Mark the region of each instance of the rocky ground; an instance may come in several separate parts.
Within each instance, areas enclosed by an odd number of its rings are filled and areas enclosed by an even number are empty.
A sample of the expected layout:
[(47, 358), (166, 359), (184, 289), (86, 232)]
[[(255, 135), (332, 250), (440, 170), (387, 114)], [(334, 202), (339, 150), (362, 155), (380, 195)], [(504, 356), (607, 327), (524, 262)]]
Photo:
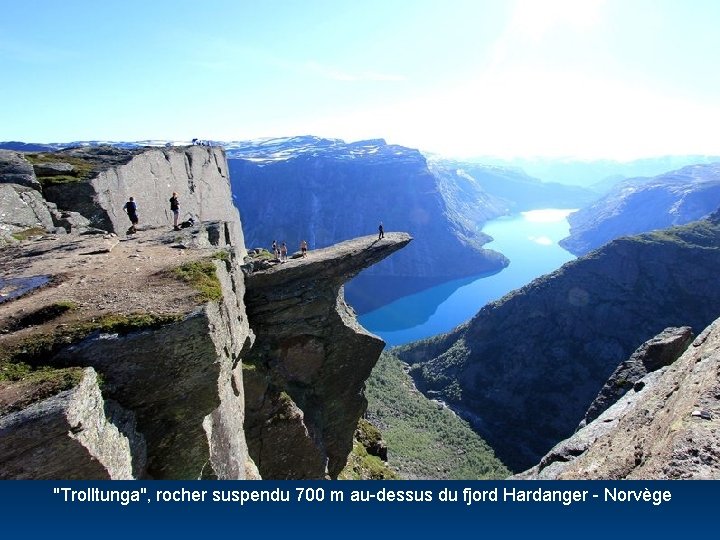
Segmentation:
[[(51, 325), (96, 317), (111, 313), (129, 314), (140, 311), (160, 314), (186, 312), (196, 304), (194, 291), (172, 276), (170, 270), (188, 261), (211, 254), (212, 248), (187, 250), (192, 241), (192, 233), (169, 231), (165, 229), (150, 229), (122, 237), (111, 235), (68, 236), (43, 235), (21, 244), (0, 250), (1, 279), (6, 282), (0, 293), (0, 328), (8, 328), (21, 316), (42, 306), (62, 302), (72, 302), (78, 307), (60, 319), (55, 319)], [(11, 302), (3, 301), (11, 296), (20, 279), (43, 275), (52, 277), (48, 284)], [(7, 340), (11, 337), (6, 334), (0, 339)]]
[[(199, 246), (195, 240), (198, 230), (197, 226), (177, 232), (163, 228), (140, 230), (137, 234), (118, 237), (110, 234), (84, 235), (40, 235), (0, 250), (0, 346), (7, 351), (35, 336), (42, 336), (107, 316), (141, 314), (153, 317), (187, 313), (198, 304), (197, 291), (173, 275), (173, 269), (187, 262), (211, 255), (217, 248)], [(43, 389), (28, 381), (13, 381), (0, 357), (0, 411), (24, 401), (32, 401), (34, 392), (43, 393)]]

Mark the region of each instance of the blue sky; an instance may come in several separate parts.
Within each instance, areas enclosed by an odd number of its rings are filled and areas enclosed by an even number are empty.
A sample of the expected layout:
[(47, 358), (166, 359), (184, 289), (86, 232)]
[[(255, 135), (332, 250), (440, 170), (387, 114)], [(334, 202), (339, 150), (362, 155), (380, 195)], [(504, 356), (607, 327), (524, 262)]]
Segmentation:
[(720, 153), (720, 31), (720, 2), (709, 0), (465, 0), (261, 1), (84, 1), (0, 0), (0, 71), (0, 140), (51, 142), (79, 140), (207, 139), (230, 140), (309, 134), (353, 140), (382, 137), (391, 142), (450, 155), (540, 156), (625, 159), (663, 154)]

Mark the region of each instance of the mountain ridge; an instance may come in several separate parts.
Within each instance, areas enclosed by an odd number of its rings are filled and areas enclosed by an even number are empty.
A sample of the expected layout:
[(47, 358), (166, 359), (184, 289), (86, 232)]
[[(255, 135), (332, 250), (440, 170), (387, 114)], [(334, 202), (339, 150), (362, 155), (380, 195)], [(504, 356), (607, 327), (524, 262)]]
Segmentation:
[(720, 313), (720, 293), (715, 285), (717, 268), (720, 263), (720, 230), (717, 211), (710, 219), (653, 233), (619, 239), (484, 307), (474, 318), (447, 334), (393, 349), (402, 360), (413, 366), (412, 373), (421, 391), (441, 398), (469, 420), (494, 449), (499, 458), (512, 469), (521, 470), (534, 464), (550, 447), (573, 431), (608, 376), (639, 344), (669, 326), (689, 325), (700, 331)]
[(570, 226), (570, 236), (560, 241), (560, 245), (577, 255), (584, 254), (615, 238), (683, 224), (705, 217), (720, 206), (720, 162), (700, 165), (692, 165), (656, 176), (628, 179), (615, 186), (608, 194), (586, 207), (582, 208), (568, 217)]

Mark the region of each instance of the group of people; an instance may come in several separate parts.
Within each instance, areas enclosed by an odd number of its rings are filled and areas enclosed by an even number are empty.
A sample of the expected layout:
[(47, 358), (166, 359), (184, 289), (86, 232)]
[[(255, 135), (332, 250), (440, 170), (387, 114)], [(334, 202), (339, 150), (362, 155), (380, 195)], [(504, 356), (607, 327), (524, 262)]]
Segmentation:
[(287, 255), (288, 251), (286, 243), (284, 241), (279, 245), (276, 240), (273, 240), (272, 245), (273, 254), (275, 258), (280, 260), (281, 262), (285, 262), (287, 259)]
[[(133, 234), (137, 232), (137, 227), (139, 220), (137, 213), (137, 205), (133, 197), (129, 197), (123, 208), (126, 212), (131, 222), (131, 226), (128, 232)], [(170, 209), (173, 215), (173, 229), (177, 231), (181, 229), (178, 223), (180, 203), (176, 192), (173, 192), (171, 198), (169, 199)], [(272, 248), (274, 256), (282, 262), (287, 261), (288, 248), (285, 241), (279, 244), (274, 239), (272, 243)], [(300, 241), (300, 251), (303, 258), (307, 256), (308, 244), (306, 240)], [(384, 239), (384, 229), (383, 224), (381, 221), (378, 228), (378, 240)]]
[(201, 140), (197, 138), (193, 138), (191, 142), (192, 142), (192, 145), (205, 146), (213, 146), (211, 141), (209, 141)]
[[(276, 240), (273, 240), (272, 245), (272, 249), (274, 257), (282, 262), (286, 262), (288, 259), (288, 250), (287, 245), (285, 241), (279, 244)], [(302, 240), (300, 243), (300, 247), (301, 255), (303, 258), (307, 256), (308, 244), (306, 240)]]
[[(123, 208), (126, 212), (131, 223), (131, 227), (128, 231), (129, 234), (133, 234), (137, 232), (137, 226), (139, 222), (137, 211), (137, 204), (132, 196), (125, 204)], [(173, 191), (171, 198), (169, 199), (170, 209), (173, 215), (173, 229), (177, 231), (180, 230), (179, 222), (179, 214), (180, 204), (178, 198), (177, 193)]]

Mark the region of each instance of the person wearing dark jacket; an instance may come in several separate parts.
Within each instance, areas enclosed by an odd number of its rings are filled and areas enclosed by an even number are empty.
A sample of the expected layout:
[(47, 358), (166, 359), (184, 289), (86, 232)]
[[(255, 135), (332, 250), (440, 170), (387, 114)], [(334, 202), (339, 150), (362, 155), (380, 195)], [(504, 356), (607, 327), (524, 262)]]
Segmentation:
[(170, 204), (170, 208), (173, 214), (173, 226), (175, 231), (180, 230), (178, 225), (179, 213), (179, 203), (176, 192), (172, 192), (172, 196), (169, 200)]
[(126, 212), (131, 222), (131, 227), (129, 232), (134, 233), (136, 232), (136, 227), (139, 221), (137, 214), (137, 206), (135, 202), (133, 197), (129, 197), (129, 200), (125, 204), (123, 208)]

